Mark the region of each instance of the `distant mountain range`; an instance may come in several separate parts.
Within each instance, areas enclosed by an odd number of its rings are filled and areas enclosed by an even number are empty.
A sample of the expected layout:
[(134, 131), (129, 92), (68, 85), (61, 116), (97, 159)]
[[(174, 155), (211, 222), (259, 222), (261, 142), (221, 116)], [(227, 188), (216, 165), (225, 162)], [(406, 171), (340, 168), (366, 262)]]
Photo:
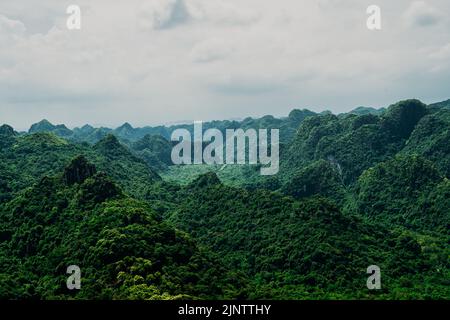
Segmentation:
[[(114, 129), (105, 127), (95, 127), (87, 124), (80, 128), (69, 129), (66, 125), (62, 124), (55, 125), (45, 119), (32, 125), (27, 133), (50, 132), (64, 138), (76, 141), (83, 141), (91, 143), (96, 143), (107, 135), (112, 134), (116, 136), (123, 142), (135, 142), (147, 135), (159, 135), (170, 141), (170, 136), (173, 131), (180, 128), (184, 128), (193, 131), (193, 125), (187, 123), (170, 125), (150, 126), (135, 128), (127, 122), (120, 126)], [(306, 117), (319, 114), (304, 108), (303, 110), (295, 109), (290, 112), (289, 117), (277, 118), (269, 115), (259, 118), (253, 118), (249, 117), (242, 120), (221, 120), (204, 122), (203, 126), (204, 130), (211, 128), (218, 128), (219, 130), (243, 128), (243, 129), (254, 128), (265, 128), (269, 129), (273, 128), (277, 128), (281, 129), (281, 142), (284, 143), (288, 141), (293, 137), (298, 126)], [(377, 109), (369, 107), (360, 106), (349, 112), (340, 114), (341, 117), (346, 114), (365, 115), (382, 115), (386, 110), (386, 108)], [(441, 102), (430, 104), (429, 107), (434, 108), (450, 108), (450, 99)], [(320, 114), (331, 114), (331, 111), (325, 111)]]
[[(54, 125), (45, 119), (32, 125), (28, 132), (29, 134), (41, 132), (51, 132), (61, 137), (77, 141), (84, 141), (92, 143), (96, 143), (108, 134), (113, 134), (123, 141), (134, 142), (142, 138), (147, 135), (159, 135), (169, 140), (172, 131), (181, 128), (185, 128), (193, 132), (193, 125), (187, 123), (164, 126), (148, 126), (140, 128), (135, 128), (127, 122), (115, 129), (103, 127), (94, 127), (88, 124), (80, 128), (69, 129), (64, 124)], [(241, 128), (245, 129), (252, 128), (256, 129), (261, 128), (277, 128), (282, 129), (281, 141), (284, 142), (292, 138), (298, 126), (306, 117), (316, 115), (316, 113), (306, 109), (301, 110), (295, 109), (290, 112), (289, 117), (277, 118), (269, 115), (259, 118), (253, 118), (249, 117), (242, 120), (222, 120), (205, 122), (203, 125), (204, 130), (211, 128), (216, 128), (220, 130)], [(386, 110), (363, 107), (359, 107), (349, 113), (360, 115), (365, 114), (374, 114), (379, 115)], [(328, 114), (331, 112), (327, 111), (320, 114)]]

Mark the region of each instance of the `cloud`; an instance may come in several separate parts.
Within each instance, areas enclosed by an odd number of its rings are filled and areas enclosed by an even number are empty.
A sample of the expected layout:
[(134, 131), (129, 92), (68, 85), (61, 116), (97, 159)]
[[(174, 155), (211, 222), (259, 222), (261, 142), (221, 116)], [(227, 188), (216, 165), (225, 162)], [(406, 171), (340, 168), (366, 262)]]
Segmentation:
[(0, 32), (3, 34), (10, 34), (8, 35), (15, 34), (23, 34), (26, 30), (25, 26), (21, 21), (15, 20), (10, 19), (2, 15), (0, 15)]
[(199, 119), (254, 116), (268, 114), (287, 115), (291, 107), (309, 107), (317, 111), (327, 107), (336, 112), (346, 111), (357, 105), (383, 106), (397, 100), (410, 97), (437, 100), (447, 97), (450, 74), (448, 42), (450, 31), (444, 12), (450, 12), (450, 1), (434, 0), (430, 6), (420, 1), (402, 0), (379, 0), (378, 5), (382, 8), (383, 31), (369, 32), (366, 27), (366, 6), (359, 0), (284, 0), (277, 4), (269, 0), (137, 0), (120, 1), (100, 0), (77, 0), (82, 9), (82, 30), (70, 31), (65, 27), (69, 0), (42, 0), (30, 7), (17, 0), (1, 0), (0, 5), (0, 112), (1, 120), (23, 128), (42, 118), (56, 118), (55, 122), (82, 126), (86, 121), (115, 125), (125, 121), (139, 125), (157, 124), (184, 119)]
[(193, 62), (204, 63), (211, 62), (224, 59), (232, 53), (233, 49), (230, 43), (228, 43), (222, 39), (212, 38), (201, 42), (194, 46), (190, 54), (191, 58)]
[(434, 48), (429, 52), (429, 57), (433, 62), (434, 60), (434, 64), (431, 68), (431, 72), (442, 72), (446, 70), (447, 70), (448, 73), (450, 70), (450, 43), (446, 43), (448, 44), (441, 46), (443, 47)]
[(185, 4), (184, 0), (149, 0), (144, 2), (139, 8), (138, 18), (138, 24), (141, 29), (155, 29), (155, 30), (171, 28), (183, 24), (189, 20), (190, 16)]
[(270, 93), (274, 91), (277, 91), (283, 88), (281, 80), (268, 77), (245, 76), (234, 75), (232, 76), (225, 76), (221, 77), (209, 85), (212, 89), (221, 94), (230, 95), (256, 95), (254, 94), (260, 95), (266, 93)]
[(450, 59), (450, 43), (448, 43), (442, 46), (443, 47), (435, 48), (431, 53), (430, 51), (429, 57), (433, 59), (444, 60)]
[(444, 16), (435, 8), (429, 4), (423, 1), (414, 1), (407, 10), (404, 14), (404, 18), (408, 26), (426, 27), (438, 24)]
[(210, 0), (206, 1), (202, 0), (190, 0), (188, 3), (193, 16), (198, 20), (203, 21), (211, 22), (217, 25), (249, 25), (258, 21), (260, 17), (255, 8), (249, 9), (241, 6), (237, 6), (232, 3), (221, 0)]
[(195, 21), (204, 25), (211, 24), (218, 26), (243, 26), (252, 24), (258, 21), (259, 15), (253, 10), (246, 9), (221, 0), (146, 0), (138, 7), (138, 24), (140, 28), (146, 30), (150, 29), (154, 30), (169, 29), (173, 27), (182, 25), (190, 21)]
[[(25, 25), (21, 21), (10, 19), (5, 16), (0, 14), (0, 43), (3, 51), (8, 50), (8, 46), (15, 42), (23, 36), (26, 30)], [(12, 60), (9, 56), (6, 60)], [(3, 63), (0, 59), (0, 65)], [(0, 51), (0, 56), (2, 55)]]

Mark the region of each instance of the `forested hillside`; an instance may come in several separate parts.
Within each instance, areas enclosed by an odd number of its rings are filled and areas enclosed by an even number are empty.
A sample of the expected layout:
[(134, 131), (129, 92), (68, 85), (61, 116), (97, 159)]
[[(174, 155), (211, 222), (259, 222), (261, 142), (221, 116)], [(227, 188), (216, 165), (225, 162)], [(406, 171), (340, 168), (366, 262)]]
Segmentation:
[[(237, 296), (240, 284), (239, 275), (229, 273), (210, 252), (200, 249), (188, 235), (175, 229), (167, 223), (145, 203), (128, 197), (105, 173), (96, 173), (96, 168), (83, 157), (78, 157), (59, 175), (44, 178), (3, 207), (2, 218), (0, 229), (1, 239), (0, 253), (1, 259), (0, 298), (15, 299), (39, 298), (48, 299), (66, 299), (71, 297), (85, 299), (164, 299), (187, 298), (224, 298)], [(83, 267), (83, 290), (71, 293), (65, 287), (65, 267), (75, 264)]]
[[(54, 125), (45, 120), (32, 126), (28, 133), (21, 133), (6, 125), (0, 126), (0, 299), (382, 299), (450, 299), (450, 142), (450, 112), (448, 101), (427, 106), (418, 100), (405, 100), (379, 110), (361, 107), (345, 114), (315, 113), (305, 110), (294, 110), (285, 118), (266, 117), (239, 121), (215, 121), (204, 124), (204, 129), (267, 128), (280, 129), (281, 149), (279, 174), (268, 177), (260, 176), (259, 165), (190, 165), (172, 166), (170, 133), (177, 128), (193, 129), (191, 125), (134, 128), (127, 123), (117, 129), (97, 128), (88, 125), (72, 130), (63, 125)], [(65, 285), (68, 265), (79, 265), (82, 271), (82, 290), (70, 292)], [(368, 290), (366, 268), (371, 265), (380, 266), (382, 274), (382, 290)]]

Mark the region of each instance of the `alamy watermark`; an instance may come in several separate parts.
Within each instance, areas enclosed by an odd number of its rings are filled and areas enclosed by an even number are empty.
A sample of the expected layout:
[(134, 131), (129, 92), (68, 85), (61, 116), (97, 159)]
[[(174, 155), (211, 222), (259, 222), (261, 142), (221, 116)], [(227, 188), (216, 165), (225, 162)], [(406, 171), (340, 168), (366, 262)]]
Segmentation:
[(66, 25), (69, 30), (80, 30), (81, 28), (81, 8), (77, 5), (71, 5), (67, 8), (66, 12), (69, 16), (67, 20)]
[[(69, 16), (66, 25), (68, 30), (81, 30), (81, 10), (80, 6), (76, 5), (71, 5), (67, 7), (66, 12)], [(366, 22), (367, 28), (370, 30), (381, 30), (381, 8), (377, 5), (371, 5), (367, 8), (366, 12), (369, 16)]]
[(279, 169), (279, 129), (270, 129), (270, 142), (267, 129), (248, 129), (245, 131), (242, 129), (225, 129), (225, 136), (219, 129), (209, 129), (203, 132), (203, 126), (201, 121), (197, 121), (194, 124), (193, 138), (190, 131), (186, 129), (180, 129), (174, 130), (170, 140), (180, 142), (173, 147), (171, 155), (172, 162), (176, 165), (187, 164), (207, 164), (211, 165), (232, 164), (262, 164), (260, 171), (261, 175), (274, 175), (278, 173)]
[(71, 275), (67, 278), (66, 284), (68, 289), (71, 290), (80, 290), (81, 288), (81, 270), (79, 266), (75, 265), (70, 265), (67, 269), (66, 273)]
[(381, 8), (376, 5), (372, 5), (368, 7), (366, 11), (369, 16), (366, 24), (368, 29), (371, 30), (381, 30), (382, 27), (381, 22)]
[(381, 270), (379, 266), (375, 265), (372, 265), (367, 268), (367, 273), (371, 275), (367, 278), (367, 288), (370, 290), (380, 290), (381, 288)]

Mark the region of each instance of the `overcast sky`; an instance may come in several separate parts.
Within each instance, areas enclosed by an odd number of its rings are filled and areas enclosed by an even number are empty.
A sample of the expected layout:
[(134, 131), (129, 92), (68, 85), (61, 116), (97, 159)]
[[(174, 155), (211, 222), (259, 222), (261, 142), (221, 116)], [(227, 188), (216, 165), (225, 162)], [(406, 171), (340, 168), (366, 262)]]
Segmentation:
[[(187, 120), (205, 120), (267, 115), (284, 116), (293, 108), (308, 108), (315, 111), (330, 110), (337, 112), (348, 111), (360, 105), (381, 107), (405, 98), (418, 98), (428, 103), (450, 98), (450, 0), (413, 1), (407, 0), (128, 0), (109, 1), (104, 0), (0, 0), (0, 123), (8, 123), (19, 129), (26, 129), (33, 123), (45, 118), (55, 123), (65, 123), (71, 127), (86, 124), (116, 126), (126, 121), (135, 126), (151, 125)], [(382, 31), (368, 31), (366, 8), (372, 4), (380, 5), (382, 12)], [(82, 30), (68, 31), (66, 9), (71, 4), (78, 4), (82, 10)]]

